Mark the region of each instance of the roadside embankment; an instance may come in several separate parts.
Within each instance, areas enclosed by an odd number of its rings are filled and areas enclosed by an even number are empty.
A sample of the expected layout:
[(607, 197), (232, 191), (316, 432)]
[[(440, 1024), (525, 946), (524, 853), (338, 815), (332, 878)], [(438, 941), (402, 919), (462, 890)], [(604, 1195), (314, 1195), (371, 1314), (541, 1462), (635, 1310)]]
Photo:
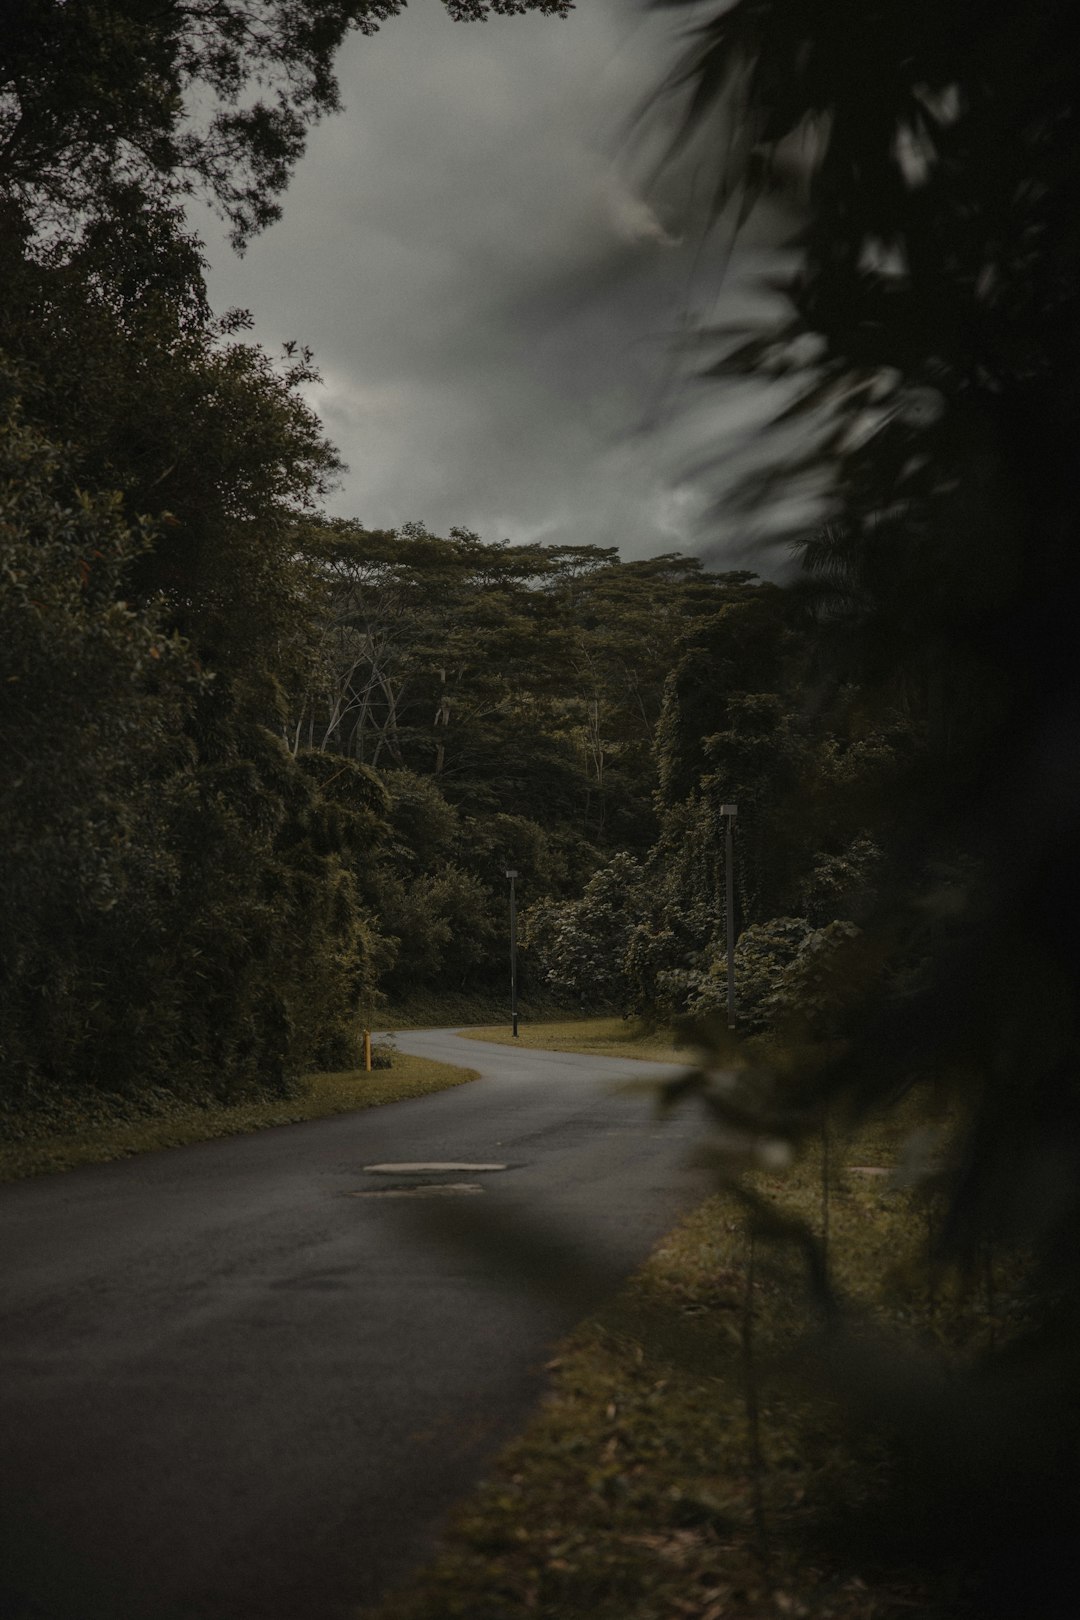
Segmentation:
[(0, 1180), (12, 1180), (194, 1143), (363, 1109), (431, 1094), (473, 1079), (476, 1071), (395, 1051), (391, 1067), (367, 1072), (361, 1069), (307, 1076), (295, 1097), (249, 1100), (231, 1106), (178, 1104), (136, 1118), (73, 1107), (69, 1119), (51, 1119), (47, 1129), (41, 1120), (9, 1117), (0, 1147)]

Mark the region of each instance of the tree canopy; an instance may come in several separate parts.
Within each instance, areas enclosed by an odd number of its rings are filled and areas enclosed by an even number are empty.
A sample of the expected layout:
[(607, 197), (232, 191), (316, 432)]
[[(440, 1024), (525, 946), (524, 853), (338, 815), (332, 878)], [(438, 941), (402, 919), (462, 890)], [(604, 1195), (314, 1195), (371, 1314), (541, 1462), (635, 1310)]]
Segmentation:
[[(404, 0), (169, 0), (16, 0), (6, 8), (0, 44), (0, 189), (34, 233), (54, 231), (107, 209), (118, 189), (159, 203), (198, 190), (221, 208), (238, 247), (280, 215), (279, 198), (302, 152), (309, 127), (341, 106), (333, 60), (350, 30), (370, 35), (404, 8)], [(574, 0), (442, 0), (450, 16), (461, 23), (529, 11), (566, 16)]]

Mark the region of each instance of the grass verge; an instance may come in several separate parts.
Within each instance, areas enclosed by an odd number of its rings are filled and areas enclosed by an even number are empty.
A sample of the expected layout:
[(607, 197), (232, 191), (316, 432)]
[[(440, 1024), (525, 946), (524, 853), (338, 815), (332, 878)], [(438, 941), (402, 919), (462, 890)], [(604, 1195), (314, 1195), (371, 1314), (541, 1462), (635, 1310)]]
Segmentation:
[[(890, 1474), (885, 1448), (809, 1380), (820, 1321), (796, 1247), (750, 1241), (743, 1209), (729, 1194), (717, 1194), (680, 1224), (616, 1298), (563, 1343), (550, 1364), (554, 1389), (521, 1437), (504, 1452), (482, 1489), (456, 1513), (432, 1566), (365, 1616), (365, 1620), (776, 1620), (786, 1615), (826, 1620), (885, 1620), (953, 1614), (959, 1576), (938, 1572), (932, 1581), (864, 1527), (875, 1522)], [(820, 1146), (809, 1148), (782, 1177), (755, 1172), (750, 1187), (820, 1235), (827, 1207), (829, 1265), (835, 1283), (858, 1335), (897, 1334), (971, 1348), (988, 1324), (978, 1301), (958, 1293), (949, 1306), (924, 1269), (926, 1211), (879, 1170), (894, 1163), (918, 1113), (831, 1144), (825, 1180)]]
[(11, 1180), (262, 1129), (305, 1121), (426, 1095), (475, 1079), (475, 1071), (397, 1052), (391, 1068), (366, 1073), (362, 1069), (308, 1076), (296, 1098), (249, 1101), (232, 1106), (177, 1106), (167, 1112), (133, 1120), (92, 1118), (72, 1121), (71, 1129), (34, 1135), (31, 1126), (19, 1137), (0, 1142), (0, 1180)]
[[(651, 1029), (638, 1019), (625, 1020), (617, 1015), (582, 1019), (520, 1023), (516, 1045), (531, 1049), (579, 1052), (601, 1056), (637, 1058), (674, 1063), (689, 1063), (693, 1060), (689, 1050), (676, 1048), (671, 1031)], [(465, 1038), (504, 1044), (515, 1044), (508, 1024), (462, 1031)]]

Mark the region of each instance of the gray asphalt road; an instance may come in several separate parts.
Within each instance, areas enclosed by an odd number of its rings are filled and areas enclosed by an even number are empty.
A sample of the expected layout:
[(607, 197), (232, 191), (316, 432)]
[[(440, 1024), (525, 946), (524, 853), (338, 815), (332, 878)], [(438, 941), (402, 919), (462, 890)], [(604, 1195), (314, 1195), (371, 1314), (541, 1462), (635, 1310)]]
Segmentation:
[[(533, 1227), (625, 1275), (701, 1189), (684, 1163), (694, 1127), (688, 1116), (654, 1126), (646, 1099), (613, 1093), (612, 1077), (663, 1075), (662, 1066), (468, 1043), (442, 1029), (398, 1036), (402, 1049), (480, 1069), (480, 1081), (428, 1098), (0, 1187), (0, 1240), (4, 1277), (0, 1383), (0, 1616), (12, 1620), (335, 1620), (376, 1597), (424, 1558), (447, 1508), (474, 1484), (499, 1443), (519, 1427), (543, 1386), (543, 1364), (552, 1341), (580, 1316), (601, 1282), (588, 1276), (559, 1296), (525, 1281)], [(455, 1214), (483, 1212), (515, 1261), (497, 1271), (474, 1243), (447, 1241)], [(496, 1173), (374, 1174), (364, 1167), (401, 1160), (507, 1164)], [(431, 1192), (446, 1183), (483, 1188), (478, 1192)]]

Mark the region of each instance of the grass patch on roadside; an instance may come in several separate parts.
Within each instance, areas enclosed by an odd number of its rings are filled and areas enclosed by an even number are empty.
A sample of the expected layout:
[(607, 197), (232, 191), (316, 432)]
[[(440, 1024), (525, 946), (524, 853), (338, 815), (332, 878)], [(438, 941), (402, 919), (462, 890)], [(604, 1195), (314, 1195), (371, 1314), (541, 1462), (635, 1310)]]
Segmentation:
[[(714, 1620), (778, 1620), (786, 1615), (825, 1620), (892, 1620), (953, 1615), (964, 1577), (941, 1567), (930, 1577), (866, 1531), (862, 1513), (876, 1514), (891, 1475), (884, 1446), (840, 1417), (839, 1407), (805, 1382), (813, 1358), (802, 1335), (816, 1325), (803, 1262), (789, 1246), (756, 1241), (752, 1287), (748, 1285), (750, 1245), (743, 1209), (730, 1195), (718, 1193), (682, 1222), (614, 1300), (563, 1343), (551, 1364), (554, 1389), (522, 1435), (503, 1453), (480, 1492), (458, 1509), (432, 1566), (364, 1615), (367, 1620)], [(829, 1252), (833, 1281), (866, 1332), (898, 1331), (913, 1339), (971, 1348), (987, 1330), (987, 1312), (960, 1289), (948, 1301), (925, 1272), (926, 1216), (911, 1194), (864, 1170), (892, 1166), (918, 1114), (906, 1107), (898, 1119), (830, 1145)], [(782, 1177), (756, 1173), (748, 1179), (755, 1190), (820, 1233), (822, 1212), (821, 1151), (809, 1148)], [(752, 1375), (758, 1412), (756, 1442), (747, 1398)]]
[(639, 1019), (624, 1020), (617, 1015), (536, 1022), (519, 1023), (519, 1035), (515, 1043), (509, 1024), (462, 1031), (465, 1038), (542, 1050), (566, 1051), (621, 1058), (638, 1058), (661, 1062), (689, 1064), (694, 1058), (689, 1048), (677, 1049), (672, 1031), (652, 1029)]
[(396, 1052), (391, 1069), (359, 1070), (309, 1075), (295, 1098), (252, 1100), (230, 1106), (199, 1106), (176, 1104), (161, 1112), (135, 1119), (75, 1115), (64, 1129), (45, 1132), (27, 1121), (17, 1123), (22, 1134), (0, 1141), (0, 1180), (12, 1180), (197, 1142), (354, 1111), (437, 1092), (475, 1078), (475, 1071)]

